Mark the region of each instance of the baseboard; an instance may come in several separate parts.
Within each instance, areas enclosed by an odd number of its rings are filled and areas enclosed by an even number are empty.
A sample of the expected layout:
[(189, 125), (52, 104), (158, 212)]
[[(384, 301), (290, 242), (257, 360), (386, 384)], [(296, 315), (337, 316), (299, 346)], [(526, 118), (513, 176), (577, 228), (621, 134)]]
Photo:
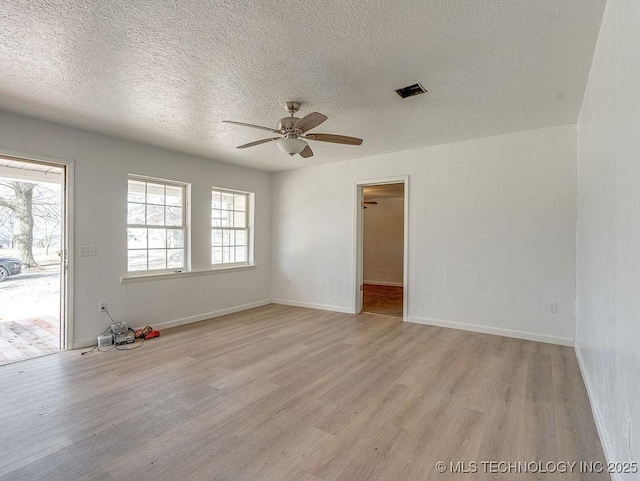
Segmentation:
[(266, 299), (254, 302), (206, 313), (165, 322), (151, 326), (159, 330), (180, 326), (182, 325), (189, 324), (201, 321), (226, 315), (246, 310), (271, 304), (271, 299)]
[(527, 340), (554, 344), (573, 347), (573, 339), (515, 330), (475, 324), (471, 324), (454, 321), (443, 320), (414, 316), (410, 316), (406, 321), (421, 324), (463, 330), (501, 336)]
[(95, 338), (78, 340), (73, 342), (73, 346), (68, 350), (82, 349), (91, 347), (95, 347), (97, 342), (97, 335)]
[(273, 299), (270, 301), (274, 304), (278, 304), (299, 307), (309, 308), (314, 309), (331, 311), (344, 313), (353, 314), (353, 309), (345, 307), (312, 303), (296, 301), (281, 299)]
[(394, 282), (380, 281), (368, 280), (364, 280), (363, 283), (367, 285), (391, 286), (396, 287), (403, 287), (403, 283), (401, 282)]
[[(579, 348), (578, 344), (574, 342), (574, 349), (587, 394), (598, 434), (604, 453), (606, 462), (614, 463), (614, 458), (604, 425), (603, 419), (595, 402), (594, 392), (591, 385), (590, 379), (587, 374), (583, 357)], [(622, 479), (619, 473), (612, 472), (610, 475), (612, 481), (621, 481)]]
[[(180, 326), (218, 317), (250, 309), (267, 305), (272, 303), (272, 299), (265, 299), (263, 300), (254, 302), (215, 311), (188, 317), (167, 321), (160, 323), (154, 323), (152, 327), (159, 330)], [(90, 339), (78, 340), (73, 342), (73, 349), (79, 349), (87, 347), (91, 347), (96, 345), (96, 338), (92, 338)], [(144, 326), (137, 326), (134, 328), (140, 328)]]

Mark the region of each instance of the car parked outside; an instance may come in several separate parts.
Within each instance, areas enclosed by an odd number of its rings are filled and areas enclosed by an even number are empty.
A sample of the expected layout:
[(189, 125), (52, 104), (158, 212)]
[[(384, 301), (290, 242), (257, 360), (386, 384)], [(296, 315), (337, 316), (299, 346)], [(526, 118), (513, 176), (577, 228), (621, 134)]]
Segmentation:
[(21, 273), (22, 263), (20, 259), (9, 257), (0, 257), (0, 282), (5, 281), (8, 277), (17, 275)]

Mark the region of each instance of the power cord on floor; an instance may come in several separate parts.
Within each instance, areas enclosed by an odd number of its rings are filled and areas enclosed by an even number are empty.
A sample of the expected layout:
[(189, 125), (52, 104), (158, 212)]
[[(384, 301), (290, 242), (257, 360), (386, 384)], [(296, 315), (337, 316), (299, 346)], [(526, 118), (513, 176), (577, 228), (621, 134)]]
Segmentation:
[(116, 345), (113, 347), (117, 350), (121, 350), (126, 351), (136, 349), (140, 347), (144, 343), (146, 339), (144, 338), (142, 338), (141, 342), (132, 346), (130, 345), (131, 344), (127, 345), (132, 347), (120, 347), (125, 345)]
[[(107, 351), (101, 351), (96, 342), (96, 347), (95, 345), (92, 349), (81, 353), (81, 355), (89, 354), (97, 349), (99, 353), (100, 352), (109, 352)], [(110, 326), (100, 335), (103, 335), (107, 333), (111, 328), (111, 326)], [(110, 318), (113, 322), (113, 320), (108, 312), (106, 308), (103, 308), (104, 311), (108, 313), (107, 314)]]
[[(97, 350), (97, 352), (108, 352), (114, 350), (129, 351), (141, 347), (144, 342), (147, 338), (143, 338), (139, 344), (129, 347), (121, 347), (115, 344), (107, 349), (100, 349), (97, 344), (91, 349), (80, 354), (83, 355), (91, 353)], [(122, 321), (116, 322), (113, 318), (108, 311), (106, 307), (101, 308), (108, 316), (112, 322), (113, 325), (121, 325)], [(102, 335), (106, 334), (111, 329), (111, 325), (108, 328), (103, 331)]]

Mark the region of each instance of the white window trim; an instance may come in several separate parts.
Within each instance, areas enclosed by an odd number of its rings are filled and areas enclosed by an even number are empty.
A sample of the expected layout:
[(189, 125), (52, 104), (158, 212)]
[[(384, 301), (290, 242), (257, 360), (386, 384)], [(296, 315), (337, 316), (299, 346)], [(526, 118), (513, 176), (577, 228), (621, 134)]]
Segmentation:
[[(212, 193), (213, 191), (234, 194), (242, 194), (247, 195), (247, 218), (248, 244), (247, 262), (214, 264), (212, 258), (210, 258), (211, 265), (211, 269), (216, 271), (230, 269), (255, 266), (254, 253), (254, 240), (255, 236), (254, 231), (255, 203), (255, 193), (251, 192), (234, 189), (223, 188), (212, 186), (210, 190)], [(245, 230), (244, 228), (224, 227), (220, 227), (221, 229), (236, 230)], [(217, 228), (210, 224), (210, 231)], [(210, 245), (210, 251), (214, 246)], [(212, 238), (209, 243), (212, 244)]]
[[(191, 211), (190, 207), (191, 187), (190, 183), (130, 173), (127, 176), (127, 185), (129, 180), (134, 180), (144, 182), (159, 183), (170, 186), (184, 188), (183, 208), (184, 234), (184, 267), (180, 268), (156, 269), (150, 270), (128, 271), (128, 262), (125, 276), (121, 277), (121, 281), (128, 279), (132, 279), (163, 276), (174, 276), (177, 274), (183, 274), (191, 272), (191, 251), (190, 247), (191, 237)], [(126, 229), (133, 228), (162, 228), (163, 226), (143, 225), (139, 225), (129, 224), (127, 219)], [(127, 190), (127, 206), (128, 204), (128, 188)], [(171, 228), (171, 226), (164, 226), (165, 228)], [(129, 249), (127, 244), (127, 257)]]
[(203, 276), (239, 271), (256, 269), (258, 266), (254, 264), (250, 265), (244, 265), (228, 266), (180, 272), (155, 272), (148, 274), (137, 274), (124, 276), (120, 278), (120, 284), (125, 284), (152, 281), (156, 281)]

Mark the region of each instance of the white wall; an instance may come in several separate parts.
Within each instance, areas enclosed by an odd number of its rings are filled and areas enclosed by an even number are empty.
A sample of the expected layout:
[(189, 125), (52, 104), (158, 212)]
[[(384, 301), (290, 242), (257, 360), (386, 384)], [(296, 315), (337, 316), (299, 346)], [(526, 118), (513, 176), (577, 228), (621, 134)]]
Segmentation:
[[(640, 461), (640, 87), (640, 11), (637, 0), (608, 0), (578, 126), (578, 218), (577, 241), (577, 309), (576, 347), (605, 451), (610, 461)], [(631, 420), (631, 451), (628, 447), (629, 427), (625, 415)], [(635, 475), (618, 479), (638, 479)]]
[(403, 239), (404, 227), (404, 198), (384, 198), (373, 198), (379, 204), (371, 205), (363, 211), (363, 277), (365, 283), (388, 285), (403, 285), (403, 255), (404, 243)]
[[(117, 320), (125, 320), (135, 326), (148, 324), (158, 326), (168, 322), (198, 320), (229, 310), (270, 301), (271, 219), (271, 175), (172, 152), (15, 115), (0, 113), (0, 152), (17, 151), (32, 157), (53, 156), (75, 161), (75, 246), (92, 245), (97, 247), (97, 257), (75, 257), (74, 278), (74, 344), (90, 343), (110, 324), (105, 314), (98, 312), (98, 301), (107, 301), (109, 310)], [(125, 284), (120, 284), (120, 279), (126, 272), (126, 207), (127, 177), (129, 173), (187, 182), (192, 185), (192, 269), (206, 269), (210, 267), (210, 188), (214, 186), (256, 192), (256, 268), (193, 277)]]
[[(273, 297), (275, 301), (352, 312), (355, 305), (354, 233), (356, 200), (354, 183), (358, 180), (375, 179), (390, 176), (409, 175), (409, 257), (408, 314), (412, 321), (453, 326), (570, 344), (574, 337), (576, 185), (575, 126), (562, 126), (370, 157), (275, 174), (273, 180)], [(558, 312), (552, 315), (547, 308), (550, 302), (558, 302)]]

